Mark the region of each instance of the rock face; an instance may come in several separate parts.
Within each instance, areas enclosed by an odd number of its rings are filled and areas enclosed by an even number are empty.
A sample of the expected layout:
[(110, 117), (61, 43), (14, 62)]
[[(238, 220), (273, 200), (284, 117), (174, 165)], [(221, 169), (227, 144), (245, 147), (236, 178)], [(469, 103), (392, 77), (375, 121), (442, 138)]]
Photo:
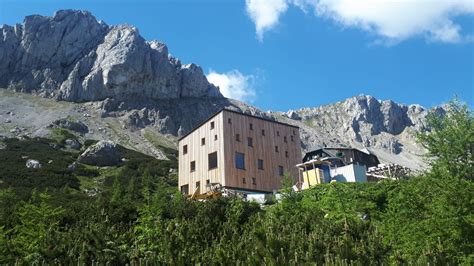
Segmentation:
[(424, 164), (420, 158), (424, 151), (416, 142), (414, 134), (416, 132), (427, 130), (426, 117), (430, 111), (442, 114), (446, 111), (441, 107), (437, 107), (431, 110), (427, 110), (419, 105), (408, 105), (398, 104), (390, 100), (380, 101), (371, 96), (361, 95), (337, 103), (313, 108), (305, 108), (285, 113), (272, 113), (283, 118), (287, 122), (299, 126), (303, 149), (307, 151), (322, 147), (335, 146), (343, 146), (361, 148), (366, 148), (377, 155), (382, 161), (398, 163), (416, 169), (422, 168)]
[(194, 64), (184, 65), (177, 59), (170, 56), (166, 45), (157, 41), (148, 42), (143, 39), (136, 28), (128, 25), (109, 26), (101, 21), (97, 21), (89, 12), (68, 10), (63, 10), (55, 13), (53, 17), (46, 17), (35, 15), (26, 17), (23, 24), (12, 26), (4, 25), (0, 27), (0, 87), (7, 88), (23, 92), (32, 92), (43, 96), (76, 102), (102, 100), (106, 98), (126, 98), (131, 96), (144, 98), (163, 99), (175, 99), (183, 97), (222, 97), (218, 89), (208, 82), (201, 68)]
[(108, 141), (100, 141), (93, 145), (88, 148), (79, 156), (78, 161), (85, 164), (99, 166), (111, 166), (118, 165), (121, 161), (121, 154), (117, 146), (114, 142)]

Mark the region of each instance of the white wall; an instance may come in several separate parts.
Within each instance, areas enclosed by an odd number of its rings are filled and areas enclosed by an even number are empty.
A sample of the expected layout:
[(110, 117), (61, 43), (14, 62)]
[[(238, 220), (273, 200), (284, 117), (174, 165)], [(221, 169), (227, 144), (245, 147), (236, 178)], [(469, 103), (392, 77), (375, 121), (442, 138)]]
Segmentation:
[(367, 178), (366, 175), (365, 166), (361, 165), (352, 164), (341, 167), (334, 168), (330, 170), (331, 178), (332, 180), (336, 180), (338, 182), (367, 182)]

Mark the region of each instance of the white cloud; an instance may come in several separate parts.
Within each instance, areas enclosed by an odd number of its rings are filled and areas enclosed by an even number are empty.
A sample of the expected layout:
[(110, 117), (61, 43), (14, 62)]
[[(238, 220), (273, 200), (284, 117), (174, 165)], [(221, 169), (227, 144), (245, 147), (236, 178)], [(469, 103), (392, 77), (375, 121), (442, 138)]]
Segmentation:
[(257, 37), (262, 42), (264, 32), (272, 28), (278, 24), (280, 15), (286, 11), (288, 7), (287, 0), (246, 0), (246, 9), (247, 13), (255, 24)]
[(256, 96), (256, 92), (254, 87), (255, 81), (255, 75), (244, 75), (237, 70), (233, 70), (226, 73), (218, 73), (212, 70), (210, 70), (209, 74), (206, 76), (209, 82), (219, 87), (221, 92), (225, 97), (234, 99), (242, 101), (253, 101)]
[[(463, 36), (462, 31), (462, 27), (453, 20), (455, 18), (460, 15), (474, 15), (474, 3), (470, 0), (285, 0), (287, 4), (291, 4), (298, 7), (306, 12), (309, 9), (313, 9), (315, 15), (333, 20), (345, 27), (356, 27), (375, 34), (390, 42), (396, 41), (400, 41), (417, 36), (423, 36), (430, 41), (435, 41), (451, 43), (472, 39), (471, 36)], [(265, 1), (266, 5), (273, 6), (272, 0)], [(263, 30), (268, 30), (276, 24), (272, 24), (272, 26), (268, 26)], [(265, 4), (261, 4), (260, 9), (265, 10)], [(280, 15), (285, 11), (286, 9), (278, 14)], [(254, 22), (259, 20), (252, 18)], [(249, 0), (247, 0), (247, 9), (248, 5)]]

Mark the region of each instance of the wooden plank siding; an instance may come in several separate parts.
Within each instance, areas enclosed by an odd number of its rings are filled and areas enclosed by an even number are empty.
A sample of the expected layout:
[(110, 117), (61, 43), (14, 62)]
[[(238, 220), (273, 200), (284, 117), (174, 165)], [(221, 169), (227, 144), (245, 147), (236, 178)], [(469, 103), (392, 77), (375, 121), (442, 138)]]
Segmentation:
[[(207, 180), (212, 183), (220, 183), (224, 185), (223, 181), (224, 173), (224, 155), (223, 139), (222, 112), (202, 125), (197, 129), (183, 139), (179, 141), (179, 170), (178, 174), (179, 178), (179, 187), (188, 184), (190, 195), (194, 192), (196, 186), (196, 182), (200, 182), (200, 193), (206, 192), (206, 184)], [(218, 163), (217, 168), (210, 170), (208, 168), (208, 155), (213, 152), (217, 152)], [(195, 160), (195, 171), (191, 172), (191, 162)], [(183, 148), (186, 144), (188, 148), (187, 154), (183, 154)], [(205, 138), (205, 145), (201, 145), (202, 138)], [(214, 122), (214, 129), (211, 129), (211, 122)], [(215, 140), (215, 135), (217, 135), (217, 140)]]
[[(223, 110), (202, 124), (179, 141), (179, 186), (189, 185), (189, 195), (194, 192), (196, 182), (200, 181), (200, 193), (206, 192), (206, 179), (213, 183), (220, 183), (222, 186), (237, 189), (263, 191), (271, 192), (275, 189), (280, 188), (282, 178), (279, 174), (278, 166), (283, 166), (285, 172), (296, 178), (299, 174), (295, 165), (301, 162), (301, 153), (299, 129), (288, 125), (230, 111)], [(208, 170), (208, 154), (217, 151), (218, 167), (212, 170)], [(235, 163), (235, 152), (243, 153), (245, 157), (245, 170), (237, 169)], [(263, 170), (258, 169), (258, 159), (263, 159)], [(191, 172), (190, 163), (196, 161), (196, 170)], [(253, 147), (248, 146), (248, 136), (253, 139)], [(183, 154), (183, 148), (186, 144), (188, 148), (187, 154)], [(201, 138), (207, 139), (205, 145), (201, 145)], [(236, 140), (236, 134), (240, 134), (240, 142)], [(211, 131), (211, 122), (216, 126)], [(275, 153), (275, 146), (278, 146), (279, 151)], [(262, 136), (262, 129), (265, 130), (265, 136)], [(213, 139), (217, 133), (218, 140)], [(251, 123), (254, 130), (249, 129)], [(284, 155), (288, 151), (288, 158)], [(287, 141), (283, 141), (286, 135)], [(252, 178), (256, 181), (254, 185)], [(244, 177), (246, 182), (243, 182)]]
[[(278, 166), (283, 166), (285, 172), (296, 178), (298, 174), (297, 168), (294, 166), (301, 162), (301, 153), (299, 132), (298, 128), (253, 117), (224, 110), (224, 141), (225, 167), (225, 184), (230, 187), (251, 190), (266, 191), (270, 192), (281, 187), (281, 182), (282, 178), (279, 174)], [(245, 154), (245, 170), (237, 169), (235, 163), (235, 155), (236, 151)], [(258, 169), (258, 159), (263, 159), (263, 170)], [(253, 147), (249, 147), (247, 141), (248, 136), (253, 139)], [(236, 141), (236, 134), (240, 134), (240, 142)], [(275, 146), (278, 146), (279, 151), (275, 153)], [(252, 178), (256, 178), (256, 184), (253, 184)], [(287, 143), (284, 142), (284, 136), (287, 136)], [(265, 130), (265, 136), (262, 136), (262, 130)], [(284, 154), (288, 150), (288, 159)], [(253, 130), (250, 129), (250, 124), (253, 124)], [(231, 124), (227, 123), (229, 118), (231, 119)], [(290, 139), (293, 134), (293, 141)], [(276, 135), (278, 131), (280, 136)]]

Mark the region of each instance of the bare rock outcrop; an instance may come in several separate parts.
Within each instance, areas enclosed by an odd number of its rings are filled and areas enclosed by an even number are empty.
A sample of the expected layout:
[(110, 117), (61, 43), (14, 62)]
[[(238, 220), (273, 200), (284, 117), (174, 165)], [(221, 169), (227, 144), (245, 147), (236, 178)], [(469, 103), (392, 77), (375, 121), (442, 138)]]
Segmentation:
[(118, 146), (114, 142), (110, 141), (105, 141), (103, 140), (89, 147), (79, 156), (78, 161), (85, 164), (99, 166), (113, 166), (118, 165), (121, 161), (122, 155), (120, 151)]
[(103, 100), (107, 98), (119, 98), (126, 99), (130, 97), (161, 99), (177, 99), (183, 97), (222, 97), (218, 88), (208, 82), (201, 68), (194, 64), (182, 65), (178, 59), (171, 57), (165, 44), (157, 41), (146, 42), (135, 27), (127, 25), (110, 26), (98, 20), (87, 11), (62, 10), (55, 13), (53, 17), (47, 17), (36, 15), (26, 17), (23, 24), (12, 26), (4, 25), (0, 27), (0, 87), (9, 88), (17, 91), (34, 93), (47, 97), (52, 97), (62, 100), (77, 102)]
[(442, 115), (445, 111), (443, 107), (436, 107), (430, 110), (418, 105), (405, 105), (396, 103), (390, 100), (378, 100), (371, 96), (361, 95), (332, 104), (311, 108), (305, 108), (285, 113), (273, 113), (280, 116), (287, 122), (299, 126), (303, 149), (307, 151), (328, 146), (350, 146), (358, 148), (367, 148), (378, 155), (382, 161), (395, 162), (413, 168), (418, 169), (423, 167), (422, 155), (424, 151), (422, 147), (416, 143), (414, 133), (427, 130), (426, 117), (431, 111)]
[(55, 127), (67, 129), (83, 134), (88, 133), (89, 130), (87, 126), (82, 121), (78, 120), (63, 119), (59, 119), (51, 123), (50, 127)]

